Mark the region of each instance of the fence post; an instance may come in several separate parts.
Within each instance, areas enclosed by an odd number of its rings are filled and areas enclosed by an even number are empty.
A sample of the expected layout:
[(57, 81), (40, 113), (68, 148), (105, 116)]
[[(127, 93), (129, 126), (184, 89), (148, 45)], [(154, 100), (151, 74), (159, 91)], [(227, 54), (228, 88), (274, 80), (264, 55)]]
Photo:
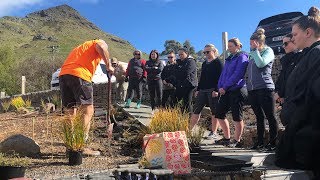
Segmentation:
[(21, 94), (25, 94), (25, 88), (26, 80), (25, 76), (22, 76), (22, 81)]
[(222, 40), (223, 44), (222, 42), (223, 48), (222, 46), (223, 54), (223, 63), (224, 61), (227, 57), (227, 49), (228, 37), (228, 33), (226, 32), (222, 32)]
[(1, 98), (5, 98), (5, 92), (2, 92), (1, 90), (0, 97)]

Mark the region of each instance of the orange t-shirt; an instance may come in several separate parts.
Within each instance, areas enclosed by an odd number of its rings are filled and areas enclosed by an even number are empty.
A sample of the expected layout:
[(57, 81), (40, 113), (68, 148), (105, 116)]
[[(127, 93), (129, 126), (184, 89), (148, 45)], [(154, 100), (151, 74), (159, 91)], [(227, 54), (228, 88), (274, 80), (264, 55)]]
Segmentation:
[(68, 56), (65, 61), (61, 68), (61, 71), (59, 75), (60, 76), (67, 74), (76, 76), (85, 80), (91, 82), (93, 76), (97, 66), (101, 60), (102, 58), (98, 52), (97, 52), (95, 47), (97, 42), (101, 41), (99, 40), (90, 40), (92, 41), (87, 41), (84, 43), (73, 49)]

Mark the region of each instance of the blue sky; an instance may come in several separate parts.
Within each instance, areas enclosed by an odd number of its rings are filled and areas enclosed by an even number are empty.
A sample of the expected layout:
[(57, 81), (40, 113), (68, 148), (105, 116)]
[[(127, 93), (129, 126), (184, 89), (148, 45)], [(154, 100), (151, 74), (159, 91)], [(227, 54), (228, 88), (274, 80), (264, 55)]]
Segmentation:
[(249, 38), (260, 20), (269, 16), (281, 13), (296, 11), (302, 11), (305, 15), (311, 6), (315, 6), (320, 7), (319, 0), (219, 0), (1, 0), (0, 5), (0, 16), (18, 16), (22, 17), (31, 12), (36, 11), (58, 5), (67, 4), (74, 8), (83, 16), (95, 24), (104, 31), (115, 35), (127, 40), (136, 48), (148, 53), (153, 49), (159, 50), (160, 52), (164, 50), (164, 41), (173, 39), (183, 43), (186, 39), (190, 41), (197, 51), (201, 50), (206, 43), (214, 43), (221, 53), (222, 45), (222, 32), (228, 32), (229, 38), (238, 37), (244, 46), (244, 50), (249, 50)]

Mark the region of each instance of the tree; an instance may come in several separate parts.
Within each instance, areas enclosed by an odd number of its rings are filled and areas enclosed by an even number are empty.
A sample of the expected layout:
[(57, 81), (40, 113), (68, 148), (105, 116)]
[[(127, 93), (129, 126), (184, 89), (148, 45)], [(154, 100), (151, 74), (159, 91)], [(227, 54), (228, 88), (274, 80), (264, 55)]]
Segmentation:
[(187, 48), (189, 50), (189, 54), (191, 55), (195, 55), (196, 53), (195, 54), (195, 49), (191, 44), (189, 40), (187, 40), (183, 43), (183, 47)]
[(182, 46), (180, 42), (173, 40), (166, 40), (164, 45), (165, 49), (166, 50), (162, 51), (161, 55), (166, 55), (172, 50), (176, 53), (178, 53), (178, 51)]

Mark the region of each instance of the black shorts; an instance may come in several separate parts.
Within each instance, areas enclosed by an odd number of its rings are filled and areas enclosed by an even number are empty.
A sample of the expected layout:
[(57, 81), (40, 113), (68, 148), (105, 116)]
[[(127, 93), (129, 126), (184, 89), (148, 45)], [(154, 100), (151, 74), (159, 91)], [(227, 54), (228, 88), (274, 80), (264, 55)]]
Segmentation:
[(234, 121), (241, 121), (243, 116), (243, 106), (248, 93), (246, 87), (244, 87), (242, 88), (237, 90), (231, 91), (227, 91), (225, 95), (222, 95), (218, 101), (216, 110), (216, 114), (215, 117), (219, 119), (225, 119), (226, 117), (227, 112), (228, 114), (229, 109), (231, 109), (232, 116)]
[(92, 83), (84, 80), (78, 77), (71, 75), (63, 75), (59, 77), (59, 81), (61, 94), (62, 103), (63, 107), (71, 108), (76, 106), (83, 105), (92, 105), (93, 103), (93, 90)]
[(215, 110), (217, 103), (218, 98), (216, 98), (212, 97), (212, 91), (206, 92), (207, 91), (202, 91), (200, 90), (196, 98), (194, 108), (194, 114), (200, 114), (205, 105), (209, 105), (212, 115), (216, 114), (215, 113)]

